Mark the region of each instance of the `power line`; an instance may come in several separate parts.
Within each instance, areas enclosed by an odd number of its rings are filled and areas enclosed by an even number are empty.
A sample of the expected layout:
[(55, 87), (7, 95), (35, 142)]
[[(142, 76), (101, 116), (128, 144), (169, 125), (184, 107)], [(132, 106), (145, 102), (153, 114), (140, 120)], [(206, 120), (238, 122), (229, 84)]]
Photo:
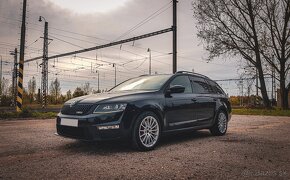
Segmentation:
[[(130, 29), (121, 35), (117, 38), (114, 40), (116, 41), (124, 37), (132, 32), (142, 26), (146, 23), (148, 22), (157, 16), (164, 12), (172, 6), (166, 7), (171, 4), (172, 1), (168, 2), (170, 3), (167, 3), (159, 9), (152, 14), (146, 18)], [(161, 11), (162, 9), (166, 8), (165, 10)]]
[[(146, 34), (138, 36), (131, 38), (118, 41), (106, 44), (93, 47), (80, 50), (68, 52), (68, 53), (59, 54), (59, 55), (50, 56), (48, 59), (52, 59), (56, 58), (61, 57), (72, 55), (82, 53), (99, 49), (108, 47), (113, 46), (120, 44), (123, 44), (128, 42), (133, 41), (150, 37), (165, 33), (172, 31), (172, 28), (169, 28), (161, 30)], [(36, 60), (42, 57), (37, 57), (24, 61), (27, 62), (28, 62)]]
[(51, 35), (48, 35), (51, 37), (60, 41), (71, 45), (76, 47), (83, 48), (84, 48), (84, 47), (74, 44), (70, 42), (64, 40)]

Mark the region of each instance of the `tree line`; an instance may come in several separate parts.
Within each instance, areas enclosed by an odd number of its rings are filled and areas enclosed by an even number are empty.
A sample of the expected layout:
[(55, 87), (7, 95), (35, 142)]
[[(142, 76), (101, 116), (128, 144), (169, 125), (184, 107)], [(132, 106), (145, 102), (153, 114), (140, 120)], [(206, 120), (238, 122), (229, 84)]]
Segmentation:
[[(49, 104), (61, 104), (68, 100), (72, 98), (90, 94), (94, 94), (106, 91), (107, 90), (98, 91), (93, 89), (90, 84), (91, 83), (87, 82), (80, 86), (76, 87), (74, 91), (69, 90), (65, 93), (62, 93), (61, 88), (61, 84), (58, 78), (56, 78), (50, 82), (49, 91), (47, 98)], [(24, 88), (23, 97), (23, 103), (26, 104), (40, 104), (42, 103), (42, 99), (41, 90), (37, 88), (37, 85), (35, 77), (33, 77), (28, 81), (27, 86), (27, 88)], [(9, 81), (8, 79), (4, 78), (0, 81), (1, 82), (0, 89), (1, 94), (0, 95), (0, 106), (12, 106), (13, 98), (13, 94), (12, 85)]]

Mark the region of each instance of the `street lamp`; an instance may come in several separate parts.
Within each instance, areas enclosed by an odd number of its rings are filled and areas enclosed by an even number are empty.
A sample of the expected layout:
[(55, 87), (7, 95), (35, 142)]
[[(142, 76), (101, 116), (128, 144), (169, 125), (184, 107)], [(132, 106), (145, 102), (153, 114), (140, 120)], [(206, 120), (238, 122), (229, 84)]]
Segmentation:
[(99, 71), (97, 69), (96, 72), (98, 76), (98, 93), (100, 93), (99, 84)]
[(151, 75), (151, 49), (149, 48), (148, 47), (147, 52), (149, 52), (149, 75)]
[(2, 102), (1, 103), (2, 92), (2, 55), (0, 55), (1, 59), (0, 66), (0, 105)]

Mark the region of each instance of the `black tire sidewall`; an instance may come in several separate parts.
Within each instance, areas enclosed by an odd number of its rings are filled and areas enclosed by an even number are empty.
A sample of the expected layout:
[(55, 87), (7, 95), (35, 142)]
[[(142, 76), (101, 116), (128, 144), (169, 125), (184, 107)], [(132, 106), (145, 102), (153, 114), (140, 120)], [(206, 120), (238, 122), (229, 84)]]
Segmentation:
[[(226, 113), (222, 110), (219, 110), (216, 117), (215, 118), (215, 122), (213, 126), (210, 130), (213, 135), (220, 136), (225, 135), (227, 133), (228, 125), (228, 117)], [(218, 127), (219, 123), (219, 116), (222, 112), (226, 117), (227, 122), (226, 125), (226, 129), (224, 133), (221, 133)]]

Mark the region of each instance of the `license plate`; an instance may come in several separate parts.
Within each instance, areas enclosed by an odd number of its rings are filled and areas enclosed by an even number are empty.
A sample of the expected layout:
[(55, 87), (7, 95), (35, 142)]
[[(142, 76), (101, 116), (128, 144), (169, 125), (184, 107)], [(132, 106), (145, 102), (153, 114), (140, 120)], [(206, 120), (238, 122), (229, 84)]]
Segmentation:
[(65, 126), (69, 126), (78, 127), (78, 120), (76, 119), (72, 119), (62, 118), (60, 124)]

